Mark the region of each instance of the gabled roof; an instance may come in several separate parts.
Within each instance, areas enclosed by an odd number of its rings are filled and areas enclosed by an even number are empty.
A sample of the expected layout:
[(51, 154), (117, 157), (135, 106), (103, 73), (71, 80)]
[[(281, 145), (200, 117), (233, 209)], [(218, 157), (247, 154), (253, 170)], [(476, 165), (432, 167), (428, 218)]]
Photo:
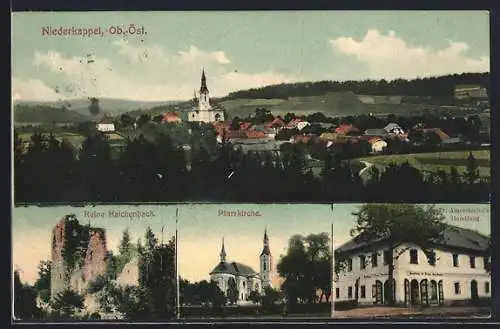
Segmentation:
[[(451, 225), (446, 225), (443, 234), (443, 241), (439, 243), (442, 247), (466, 249), (471, 251), (482, 252), (486, 251), (489, 245), (490, 238), (476, 231)], [(386, 239), (382, 238), (371, 241), (364, 241), (360, 239), (358, 234), (358, 236), (345, 243), (336, 249), (335, 252), (341, 253), (350, 252), (378, 243), (382, 242)]]
[(374, 136), (382, 136), (387, 135), (387, 131), (384, 129), (366, 129), (364, 133), (365, 135)]
[(114, 124), (113, 120), (111, 119), (113, 118), (107, 117), (106, 116), (102, 118), (96, 123), (99, 124)]
[(210, 273), (210, 275), (220, 273), (236, 275), (249, 277), (257, 275), (257, 272), (253, 270), (250, 266), (236, 262), (220, 262)]
[(389, 131), (396, 128), (402, 129), (401, 128), (397, 123), (390, 123), (383, 128), (383, 129), (387, 131)]

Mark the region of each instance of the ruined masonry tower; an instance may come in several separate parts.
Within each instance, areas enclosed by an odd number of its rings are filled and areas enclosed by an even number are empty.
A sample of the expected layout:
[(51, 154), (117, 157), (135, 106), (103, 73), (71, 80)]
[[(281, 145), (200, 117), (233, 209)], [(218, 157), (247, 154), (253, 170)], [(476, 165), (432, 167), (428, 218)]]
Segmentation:
[[(62, 291), (70, 289), (81, 294), (85, 293), (89, 283), (98, 276), (106, 273), (106, 268), (107, 252), (104, 230), (80, 225), (77, 220), (73, 215), (69, 215), (62, 218), (52, 230), (52, 245), (51, 256), (52, 260), (51, 279), (51, 296), (52, 298)], [(68, 257), (72, 257), (74, 265), (68, 264)]]

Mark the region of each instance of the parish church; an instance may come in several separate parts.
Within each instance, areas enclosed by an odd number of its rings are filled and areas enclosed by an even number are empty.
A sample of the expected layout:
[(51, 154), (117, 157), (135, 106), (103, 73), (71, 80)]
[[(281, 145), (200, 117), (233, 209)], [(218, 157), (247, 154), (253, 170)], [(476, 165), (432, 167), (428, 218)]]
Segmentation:
[(205, 73), (203, 68), (201, 79), (201, 86), (198, 95), (194, 92), (194, 101), (195, 103), (192, 109), (188, 113), (188, 122), (199, 122), (210, 123), (218, 121), (224, 121), (224, 111), (218, 108), (211, 105), (210, 102), (209, 91), (207, 85)]
[(240, 304), (250, 303), (249, 298), (251, 292), (255, 291), (262, 295), (266, 287), (272, 287), (273, 270), (272, 257), (270, 250), (267, 229), (264, 231), (263, 248), (259, 256), (260, 264), (260, 270), (258, 273), (249, 266), (238, 262), (227, 260), (225, 247), (223, 238), (220, 256), (220, 261), (210, 273), (211, 280), (217, 283), (218, 287), (228, 296), (228, 292), (230, 285), (230, 281), (233, 281), (238, 291), (238, 298), (237, 303)]

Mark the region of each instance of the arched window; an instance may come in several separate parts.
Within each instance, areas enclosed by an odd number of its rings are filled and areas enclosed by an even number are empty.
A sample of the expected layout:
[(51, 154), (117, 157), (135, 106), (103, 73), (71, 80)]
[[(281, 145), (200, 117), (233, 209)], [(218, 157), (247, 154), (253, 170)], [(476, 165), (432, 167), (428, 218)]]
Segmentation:
[(438, 302), (438, 288), (437, 283), (435, 280), (431, 280), (430, 283), (429, 289), (429, 293), (430, 303), (433, 304), (437, 304)]
[(420, 285), (421, 305), (426, 306), (429, 304), (428, 295), (428, 281), (427, 279), (423, 279), (422, 281), (421, 279)]
[(266, 271), (267, 269), (266, 265), (266, 261), (264, 261), (263, 264), (263, 270)]
[(408, 279), (405, 279), (404, 282), (405, 305), (406, 306), (410, 305), (410, 283)]
[(440, 305), (443, 305), (444, 303), (444, 297), (443, 286), (443, 282), (441, 279), (438, 283), (438, 301)]

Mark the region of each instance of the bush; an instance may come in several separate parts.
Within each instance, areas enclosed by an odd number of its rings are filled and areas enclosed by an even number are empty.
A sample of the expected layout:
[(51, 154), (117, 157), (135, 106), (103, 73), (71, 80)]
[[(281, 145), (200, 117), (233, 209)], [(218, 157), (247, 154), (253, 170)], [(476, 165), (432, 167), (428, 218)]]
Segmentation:
[(104, 288), (109, 282), (108, 278), (102, 275), (98, 275), (94, 280), (89, 283), (88, 292), (92, 294), (92, 293), (96, 293), (104, 289)]

